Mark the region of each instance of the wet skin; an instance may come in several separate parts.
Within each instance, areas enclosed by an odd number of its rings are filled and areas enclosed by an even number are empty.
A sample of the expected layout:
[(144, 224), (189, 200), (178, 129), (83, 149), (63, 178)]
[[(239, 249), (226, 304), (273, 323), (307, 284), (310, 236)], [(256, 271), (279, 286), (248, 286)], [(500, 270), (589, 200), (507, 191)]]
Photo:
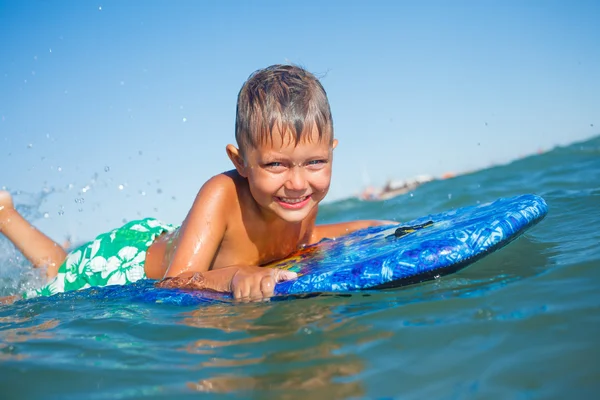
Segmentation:
[[(319, 230), (315, 225), (319, 202), (326, 196), (331, 178), (332, 152), (338, 141), (319, 140), (316, 131), (299, 143), (294, 143), (291, 135), (282, 135), (274, 131), (272, 142), (247, 150), (244, 155), (232, 145), (227, 146), (227, 153), (237, 169), (214, 176), (202, 187), (186, 219), (180, 229), (160, 237), (152, 244), (147, 253), (145, 268), (147, 277), (154, 279), (191, 276), (195, 272), (214, 271), (230, 267), (247, 268), (259, 266), (287, 257), (302, 246), (321, 240)], [(208, 280), (220, 289), (231, 290), (232, 281), (237, 271), (220, 276), (218, 280)]]
[[(229, 220), (227, 224), (226, 233), (219, 244), (218, 249), (205, 271), (238, 265), (264, 265), (287, 257), (304, 245), (311, 243), (311, 235), (317, 212), (316, 206), (303, 222), (289, 224), (275, 220), (269, 223), (257, 217), (257, 207), (253, 205), (252, 210), (243, 210), (238, 204), (242, 202), (251, 202), (249, 188), (246, 180), (234, 170), (224, 173), (211, 179), (220, 185), (231, 186), (228, 190), (231, 194), (229, 204), (223, 204), (224, 208), (229, 208)], [(192, 271), (203, 272), (191, 266), (182, 270), (179, 274), (172, 273), (176, 268), (169, 268), (173, 259), (178, 246), (182, 241), (182, 228), (170, 233), (166, 233), (156, 239), (147, 252), (145, 270), (147, 277), (153, 279), (160, 279)], [(199, 242), (193, 248), (192, 252), (196, 250), (202, 252), (202, 241), (198, 238)], [(206, 222), (205, 226), (210, 230), (210, 224)]]

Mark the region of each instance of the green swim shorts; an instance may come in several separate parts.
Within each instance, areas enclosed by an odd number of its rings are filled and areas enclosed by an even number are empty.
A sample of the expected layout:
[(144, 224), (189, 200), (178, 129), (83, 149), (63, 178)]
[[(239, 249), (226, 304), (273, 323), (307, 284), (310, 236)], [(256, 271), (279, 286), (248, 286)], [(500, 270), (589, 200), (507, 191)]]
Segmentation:
[(146, 277), (144, 268), (146, 252), (155, 239), (164, 232), (171, 232), (178, 227), (169, 224), (165, 224), (155, 219), (147, 218), (147, 219), (132, 221), (121, 227), (100, 235), (94, 240), (79, 247), (70, 253), (59, 268), (57, 276), (46, 285), (39, 289), (31, 290), (23, 294), (23, 298), (31, 298), (39, 296), (49, 296), (57, 293), (100, 286), (129, 284)]

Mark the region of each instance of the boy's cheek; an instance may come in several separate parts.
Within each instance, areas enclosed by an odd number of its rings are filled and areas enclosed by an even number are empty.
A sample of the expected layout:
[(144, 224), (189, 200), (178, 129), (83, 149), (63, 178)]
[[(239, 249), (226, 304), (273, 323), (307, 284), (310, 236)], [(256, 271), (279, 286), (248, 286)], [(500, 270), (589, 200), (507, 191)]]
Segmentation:
[(324, 175), (319, 181), (318, 186), (321, 191), (325, 191), (325, 192), (329, 189), (331, 182), (331, 171), (326, 172)]

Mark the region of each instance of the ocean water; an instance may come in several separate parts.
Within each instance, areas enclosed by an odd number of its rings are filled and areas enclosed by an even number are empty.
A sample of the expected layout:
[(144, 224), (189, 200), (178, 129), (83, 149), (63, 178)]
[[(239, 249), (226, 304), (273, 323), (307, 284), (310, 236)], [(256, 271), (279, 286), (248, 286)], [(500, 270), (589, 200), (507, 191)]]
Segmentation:
[[(546, 218), (514, 242), (459, 272), (438, 280), (401, 288), (350, 295), (328, 295), (291, 301), (193, 307), (127, 302), (120, 299), (87, 300), (82, 298), (22, 302), (0, 307), (0, 399), (66, 399), (224, 397), (289, 399), (395, 398), (408, 399), (503, 399), (596, 398), (600, 383), (600, 136), (590, 140), (451, 179), (427, 183), (411, 193), (382, 202), (341, 201), (322, 206), (320, 223), (363, 218), (409, 220), (427, 214), (524, 193), (535, 193), (544, 197), (550, 208)], [(41, 282), (5, 240), (0, 238), (0, 295), (6, 295)], [(35, 196), (25, 213), (32, 219), (38, 218), (40, 196)]]

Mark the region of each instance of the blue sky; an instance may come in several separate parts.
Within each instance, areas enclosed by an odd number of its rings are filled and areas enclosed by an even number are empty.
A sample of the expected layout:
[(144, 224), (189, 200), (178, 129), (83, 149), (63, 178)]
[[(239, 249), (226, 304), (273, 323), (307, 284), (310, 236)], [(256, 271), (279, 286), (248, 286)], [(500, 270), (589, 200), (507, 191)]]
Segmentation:
[(68, 233), (83, 239), (139, 216), (157, 216), (169, 222), (180, 223), (200, 186), (209, 177), (231, 167), (223, 149), (234, 140), (235, 103), (238, 90), (251, 72), (271, 64), (293, 62), (319, 75), (330, 99), (339, 146), (336, 150), (330, 201), (358, 193), (367, 178), (374, 185), (382, 185), (386, 179), (472, 170), (599, 134), (600, 119), (600, 3), (593, 1), (338, 1), (175, 1), (57, 1), (0, 1), (0, 187), (32, 193), (48, 189), (56, 191), (41, 205), (48, 216), (36, 224), (57, 239)]

